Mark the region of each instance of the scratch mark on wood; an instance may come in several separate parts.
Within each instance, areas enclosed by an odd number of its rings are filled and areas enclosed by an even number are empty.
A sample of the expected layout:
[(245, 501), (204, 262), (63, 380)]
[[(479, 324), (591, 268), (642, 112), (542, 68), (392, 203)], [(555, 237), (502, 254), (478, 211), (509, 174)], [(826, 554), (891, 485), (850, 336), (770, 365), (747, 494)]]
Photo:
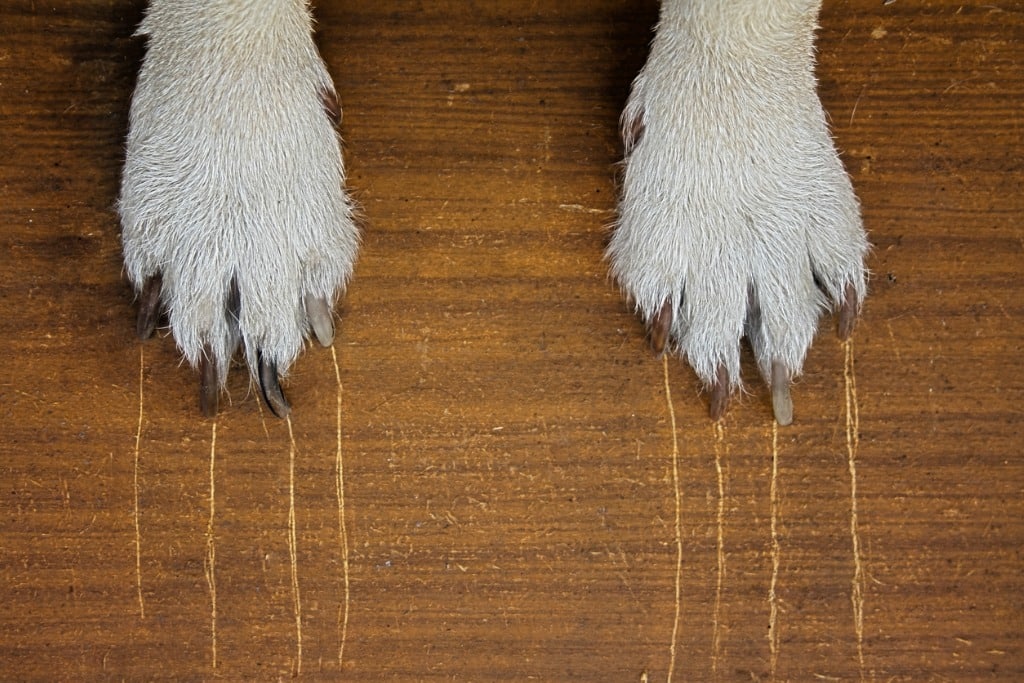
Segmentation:
[(141, 558), (141, 541), (139, 499), (139, 483), (138, 479), (144, 399), (143, 387), (144, 381), (144, 348), (140, 344), (139, 383), (139, 402), (138, 421), (134, 447), (133, 472), (133, 501), (134, 505), (133, 514), (135, 538), (135, 561), (137, 596), (139, 606), (140, 618), (145, 619), (145, 608), (142, 589)]
[(263, 408), (263, 403), (261, 400), (257, 399), (256, 403), (260, 418), (262, 426), (265, 436), (268, 441), (270, 440), (270, 434), (267, 425)]
[(339, 644), (338, 661), (339, 669), (343, 664), (343, 655), (346, 642), (349, 617), (350, 601), (349, 556), (348, 536), (345, 519), (344, 471), (342, 452), (342, 432), (341, 428), (343, 387), (335, 348), (332, 344), (331, 350), (337, 384), (336, 437), (336, 459), (338, 518), (344, 588), (343, 604), (339, 618)]
[(215, 473), (216, 451), (216, 437), (217, 423), (214, 421), (212, 428), (209, 467), (209, 515), (206, 533), (206, 550), (205, 575), (210, 595), (211, 605), (211, 652), (212, 668), (216, 669), (218, 665), (217, 634), (217, 593), (215, 572), (216, 561), (215, 538), (214, 534), (215, 522)]
[(864, 573), (858, 526), (857, 476), (856, 461), (859, 444), (859, 412), (856, 388), (853, 343), (852, 338), (844, 341), (845, 359), (844, 373), (846, 400), (846, 428), (848, 463), (851, 491), (851, 507), (850, 528), (854, 565), (854, 575), (851, 582), (851, 599), (857, 643), (857, 652), (860, 671), (860, 679), (864, 681), (863, 622), (864, 598)]
[(291, 571), (291, 579), (295, 617), (296, 639), (296, 653), (295, 676), (301, 675), (302, 670), (302, 648), (303, 644), (301, 598), (298, 576), (295, 501), (295, 484), (294, 479), (296, 446), (291, 419), (287, 417), (287, 423), (290, 443), (289, 454), (289, 503), (288, 526), (288, 541)]
[(892, 348), (898, 364), (902, 364), (902, 359), (900, 353), (899, 346), (895, 337), (891, 322), (887, 322), (888, 333), (893, 345)]
[(668, 354), (662, 355), (663, 365), (664, 388), (672, 433), (672, 459), (673, 485), (675, 505), (675, 541), (677, 554), (675, 578), (675, 614), (673, 624), (670, 648), (670, 658), (667, 677), (667, 683), (671, 683), (676, 664), (678, 634), (681, 614), (681, 592), (683, 553), (682, 544), (682, 519), (677, 423), (673, 405), (669, 380), (668, 365)]
[(557, 207), (563, 211), (578, 213), (597, 214), (607, 214), (614, 213), (614, 210), (610, 209), (604, 209), (589, 207), (579, 204), (561, 204)]
[(849, 124), (851, 126), (853, 125), (856, 112), (860, 102), (867, 88), (866, 83), (862, 88), (855, 101), (850, 113)]
[(717, 675), (721, 649), (720, 613), (723, 582), (726, 570), (726, 561), (724, 549), (725, 484), (722, 463), (724, 452), (724, 428), (720, 419), (714, 423), (715, 435), (715, 446), (714, 450), (718, 492), (718, 500), (716, 520), (717, 524), (717, 572), (715, 597), (712, 621), (713, 629), (712, 652), (712, 672)]
[(778, 425), (776, 420), (771, 421), (771, 443), (772, 455), (770, 485), (770, 517), (772, 570), (768, 596), (770, 611), (769, 621), (770, 675), (770, 680), (775, 680), (780, 642), (778, 619), (778, 604), (776, 588), (780, 564), (781, 553), (777, 527), (779, 514), (778, 489)]

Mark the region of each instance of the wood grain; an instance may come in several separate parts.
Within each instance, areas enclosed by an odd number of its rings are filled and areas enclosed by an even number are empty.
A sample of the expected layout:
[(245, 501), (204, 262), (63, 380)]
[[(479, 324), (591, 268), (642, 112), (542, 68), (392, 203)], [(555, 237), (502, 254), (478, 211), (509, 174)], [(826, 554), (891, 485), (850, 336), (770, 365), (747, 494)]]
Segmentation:
[(351, 187), (363, 210), (364, 246), (333, 350), (309, 349), (290, 374), (291, 424), (269, 417), (240, 371), (231, 379), (231, 400), (215, 423), (198, 417), (195, 378), (165, 333), (141, 346), (134, 339), (133, 296), (122, 274), (115, 204), (130, 94), (142, 46), (131, 37), (141, 3), (9, 0), (0, 9), (0, 329), (2, 438), (0, 464), (0, 661), (9, 680), (258, 680), (262, 679), (640, 681), (689, 680), (1021, 680), (1024, 676), (1024, 473), (1021, 405), (1024, 401), (1024, 198), (1024, 13), (1017, 3), (826, 1), (819, 41), (821, 92), (860, 198), (873, 244), (871, 294), (851, 344), (837, 342), (826, 321), (795, 392), (795, 425), (774, 429), (768, 396), (747, 359), (748, 392), (718, 428), (706, 419), (706, 400), (684, 363), (650, 356), (642, 328), (607, 278), (602, 249), (614, 208), (618, 114), (644, 53), (657, 12), (654, 2), (318, 2), (319, 43), (339, 86)]

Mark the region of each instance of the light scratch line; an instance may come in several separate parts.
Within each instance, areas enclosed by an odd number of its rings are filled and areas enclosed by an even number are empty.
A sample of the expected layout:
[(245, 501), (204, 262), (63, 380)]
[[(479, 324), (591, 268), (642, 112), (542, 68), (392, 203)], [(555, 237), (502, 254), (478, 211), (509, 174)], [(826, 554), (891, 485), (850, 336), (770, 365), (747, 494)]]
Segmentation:
[(139, 485), (138, 481), (141, 437), (143, 423), (144, 351), (144, 347), (140, 344), (139, 385), (139, 408), (137, 430), (134, 448), (133, 475), (133, 486), (134, 508), (133, 514), (135, 538), (135, 560), (137, 595), (140, 613), (140, 618), (145, 619), (145, 609), (142, 588), (141, 559), (141, 539), (139, 501)]
[(726, 570), (726, 561), (724, 547), (725, 484), (722, 463), (724, 444), (724, 429), (721, 419), (714, 424), (715, 432), (715, 461), (718, 489), (717, 524), (717, 573), (716, 588), (713, 617), (712, 672), (717, 675), (721, 646), (720, 611), (723, 582)]
[(297, 647), (296, 654), (296, 676), (300, 675), (302, 670), (302, 648), (303, 644), (301, 599), (298, 576), (295, 501), (295, 487), (294, 478), (296, 445), (290, 416), (287, 421), (290, 442), (289, 461), (289, 504), (288, 527), (288, 540), (291, 570), (291, 579), (294, 605)]
[(845, 358), (844, 376), (846, 393), (846, 421), (848, 464), (851, 486), (851, 510), (850, 527), (854, 564), (854, 574), (851, 584), (851, 599), (857, 643), (857, 652), (860, 671), (860, 680), (864, 680), (863, 628), (864, 624), (864, 574), (858, 524), (857, 478), (856, 459), (859, 446), (859, 412), (856, 388), (853, 345), (852, 339), (848, 339), (844, 342)]
[(332, 344), (331, 351), (337, 383), (336, 442), (337, 499), (338, 503), (338, 519), (342, 558), (344, 589), (344, 600), (339, 620), (340, 640), (338, 656), (338, 664), (340, 669), (343, 664), (343, 655), (346, 642), (349, 617), (350, 595), (349, 562), (349, 554), (348, 537), (345, 519), (344, 471), (342, 453), (342, 433), (341, 429), (343, 388), (335, 349)]
[(257, 399), (256, 404), (261, 421), (262, 426), (265, 436), (268, 441), (270, 440), (270, 434), (268, 429), (265, 415), (263, 409), (263, 402)]
[(206, 553), (205, 575), (210, 593), (211, 605), (211, 646), (212, 668), (216, 669), (218, 665), (217, 634), (217, 593), (215, 572), (216, 558), (214, 528), (215, 530), (215, 472), (216, 450), (216, 437), (217, 423), (213, 422), (212, 429), (209, 468), (209, 515), (206, 533)]
[(777, 527), (779, 513), (778, 490), (778, 447), (777, 443), (778, 435), (778, 423), (772, 419), (772, 432), (771, 436), (772, 458), (770, 485), (771, 549), (772, 571), (768, 597), (770, 609), (769, 626), (770, 670), (770, 680), (775, 680), (779, 650), (780, 637), (778, 626), (778, 605), (776, 589), (779, 570), (781, 553)]
[(663, 357), (663, 372), (665, 393), (672, 431), (672, 455), (673, 485), (675, 504), (675, 541), (677, 553), (675, 580), (675, 612), (670, 649), (670, 658), (667, 679), (667, 683), (671, 683), (675, 669), (677, 652), (677, 642), (681, 613), (681, 590), (683, 553), (682, 544), (681, 499), (679, 465), (679, 450), (676, 418), (672, 401), (668, 368), (668, 357), (666, 353)]

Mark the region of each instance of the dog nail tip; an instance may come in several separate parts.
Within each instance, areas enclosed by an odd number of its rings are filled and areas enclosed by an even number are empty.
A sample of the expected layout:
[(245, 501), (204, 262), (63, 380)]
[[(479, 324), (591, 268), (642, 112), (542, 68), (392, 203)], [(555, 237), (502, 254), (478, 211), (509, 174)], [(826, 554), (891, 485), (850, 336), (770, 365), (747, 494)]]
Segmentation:
[(323, 110), (328, 117), (332, 124), (336, 127), (340, 126), (342, 116), (341, 109), (336, 92), (332, 89), (325, 87), (321, 89), (320, 94)]
[(716, 375), (716, 379), (711, 388), (711, 397), (709, 407), (709, 414), (711, 419), (716, 422), (721, 420), (724, 416), (727, 410), (729, 402), (729, 380), (727, 371), (724, 365), (719, 365)]
[(620, 122), (620, 137), (622, 141), (625, 154), (630, 154), (637, 144), (639, 144), (645, 132), (644, 112), (640, 110), (633, 115), (628, 117), (624, 115)]
[(670, 301), (666, 300), (660, 309), (651, 320), (650, 327), (650, 343), (653, 350), (659, 358), (664, 354), (669, 338), (673, 324), (673, 309)]
[(199, 363), (200, 379), (199, 406), (201, 414), (207, 418), (213, 418), (217, 416), (219, 408), (220, 381), (218, 374), (217, 365), (209, 346), (206, 345)]
[(845, 341), (851, 336), (855, 326), (859, 307), (858, 305), (857, 296), (853, 283), (847, 283), (844, 293), (844, 297), (839, 309), (838, 318), (837, 332), (839, 339)]
[(212, 400), (203, 394), (200, 395), (200, 411), (204, 418), (212, 419), (217, 417), (219, 408), (218, 404), (218, 400), (215, 396)]
[(319, 344), (325, 348), (331, 346), (334, 340), (335, 330), (331, 310), (326, 299), (307, 295), (305, 300), (307, 315), (310, 326)]
[(771, 388), (771, 394), (773, 411), (776, 422), (781, 426), (786, 426), (791, 424), (793, 420), (793, 404), (790, 389), (789, 371), (780, 361), (774, 361), (772, 365)]
[(162, 276), (158, 273), (147, 278), (143, 285), (139, 301), (139, 305), (136, 323), (136, 330), (138, 338), (143, 341), (149, 339), (154, 333), (158, 323), (160, 314), (160, 304), (162, 289)]
[(260, 352), (258, 358), (258, 375), (263, 399), (270, 410), (277, 418), (284, 419), (290, 415), (291, 408), (281, 388), (275, 363), (266, 361)]

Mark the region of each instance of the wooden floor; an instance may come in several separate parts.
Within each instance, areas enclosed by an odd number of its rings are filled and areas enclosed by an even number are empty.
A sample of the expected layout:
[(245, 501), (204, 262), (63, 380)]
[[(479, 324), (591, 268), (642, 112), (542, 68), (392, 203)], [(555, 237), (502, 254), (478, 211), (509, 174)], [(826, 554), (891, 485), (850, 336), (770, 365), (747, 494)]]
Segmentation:
[(445, 2), (318, 2), (319, 42), (342, 94), (349, 183), (364, 213), (364, 245), (333, 350), (309, 349), (286, 386), (295, 411), (289, 424), (268, 416), (239, 371), (231, 379), (231, 402), (216, 421), (199, 418), (196, 379), (166, 334), (142, 345), (134, 339), (134, 298), (123, 276), (115, 211), (128, 103), (142, 47), (130, 35), (143, 10), (139, 1), (8, 0), (0, 8), (0, 484), (0, 677), (11, 680), (315, 680), (605, 681), (1024, 680), (1024, 425), (1024, 9), (1014, 0), (977, 3), (826, 1), (819, 42), (821, 91), (873, 239), (871, 293), (852, 343), (838, 343), (827, 320), (794, 391), (796, 422), (778, 430), (751, 362), (745, 366), (750, 392), (715, 426), (692, 372), (680, 361), (655, 359), (645, 347), (644, 331), (607, 277), (602, 251), (614, 209), (618, 114), (645, 53), (657, 5), (626, 0)]

